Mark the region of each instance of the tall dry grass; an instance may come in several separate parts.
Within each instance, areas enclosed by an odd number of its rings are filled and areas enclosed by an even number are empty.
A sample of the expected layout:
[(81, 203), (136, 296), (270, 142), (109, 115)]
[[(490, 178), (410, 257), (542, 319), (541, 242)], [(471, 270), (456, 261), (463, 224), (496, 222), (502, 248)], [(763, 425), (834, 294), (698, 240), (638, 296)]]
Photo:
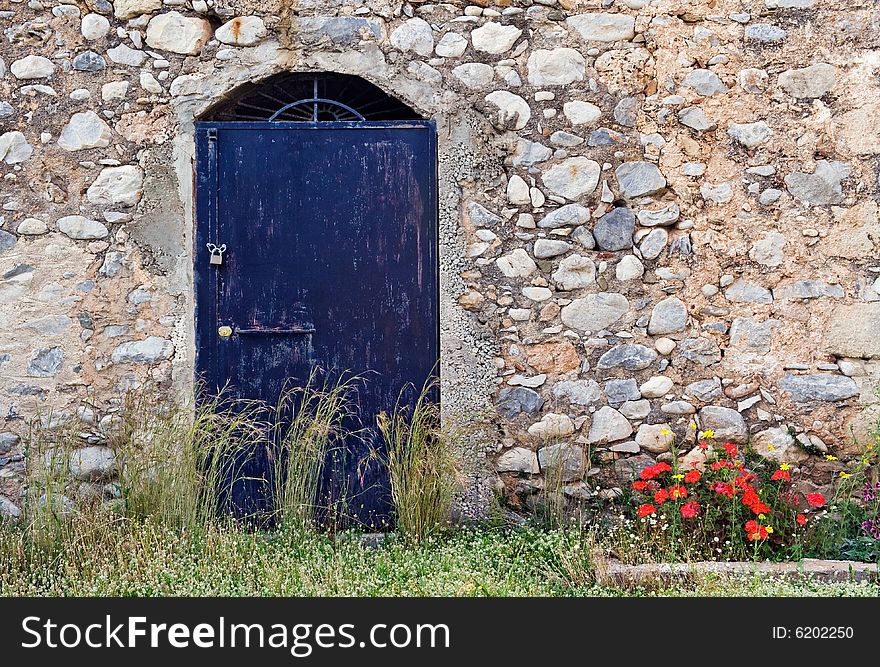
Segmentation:
[(405, 401), (405, 396), (409, 388), (402, 392), (391, 414), (379, 413), (378, 426), (386, 448), (384, 455), (389, 475), (393, 503), (395, 507), (398, 532), (413, 541), (419, 541), (431, 535), (448, 523), (455, 493), (458, 487), (458, 469), (454, 436), (440, 427), (439, 406), (435, 398), (437, 386), (436, 382), (429, 382), (424, 386), (414, 402)]

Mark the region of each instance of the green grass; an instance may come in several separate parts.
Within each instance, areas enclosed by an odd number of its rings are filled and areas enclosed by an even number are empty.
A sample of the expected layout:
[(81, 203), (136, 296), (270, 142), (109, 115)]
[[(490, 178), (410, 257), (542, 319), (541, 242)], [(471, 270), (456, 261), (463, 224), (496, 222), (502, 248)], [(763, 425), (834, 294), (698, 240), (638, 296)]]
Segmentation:
[(365, 546), (359, 536), (346, 532), (331, 538), (311, 532), (287, 530), (266, 534), (212, 528), (194, 533), (146, 522), (97, 517), (70, 530), (62, 548), (50, 551), (30, 543), (26, 529), (0, 529), (0, 595), (9, 596), (530, 596), (716, 595), (775, 596), (880, 596), (879, 585), (794, 583), (748, 578), (733, 580), (714, 579), (657, 590), (624, 590), (597, 584), (589, 558), (595, 553), (592, 541), (582, 533), (521, 527), (510, 529), (488, 527), (455, 529), (416, 543), (392, 538), (376, 549)]

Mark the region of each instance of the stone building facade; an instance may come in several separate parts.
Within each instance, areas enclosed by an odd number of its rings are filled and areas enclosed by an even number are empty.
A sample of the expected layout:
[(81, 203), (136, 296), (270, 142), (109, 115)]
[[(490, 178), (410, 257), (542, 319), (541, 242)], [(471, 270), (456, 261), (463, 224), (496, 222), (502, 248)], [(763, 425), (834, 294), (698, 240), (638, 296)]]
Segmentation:
[(288, 71), (336, 72), (361, 76), (437, 122), (439, 153), (442, 401), (445, 416), (462, 430), (470, 489), (465, 508), (479, 514), (497, 493), (516, 506), (541, 489), (546, 471), (561, 466), (565, 495), (574, 501), (614, 495), (634, 471), (670, 454), (670, 430), (687, 456), (698, 460), (693, 424), (801, 468), (810, 489), (829, 485), (837, 470), (821, 453), (847, 458), (877, 420), (880, 377), (880, 5), (867, 0), (440, 0), (0, 0), (0, 417), (0, 509), (9, 517), (19, 512), (28, 420), (82, 420), (83, 444), (101, 462), (102, 431), (124, 391), (150, 381), (185, 394), (193, 388), (193, 121), (241, 85)]

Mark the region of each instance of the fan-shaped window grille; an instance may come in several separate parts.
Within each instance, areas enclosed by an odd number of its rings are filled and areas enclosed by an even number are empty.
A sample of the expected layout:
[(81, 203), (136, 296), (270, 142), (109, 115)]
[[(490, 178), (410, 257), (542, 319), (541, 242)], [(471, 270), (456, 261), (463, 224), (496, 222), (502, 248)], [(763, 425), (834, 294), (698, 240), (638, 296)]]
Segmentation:
[(413, 120), (422, 118), (414, 110), (367, 81), (355, 76), (331, 73), (283, 73), (256, 83), (246, 84), (233, 91), (230, 97), (217, 103), (203, 115), (202, 120), (215, 121), (287, 121), (310, 122), (378, 120)]

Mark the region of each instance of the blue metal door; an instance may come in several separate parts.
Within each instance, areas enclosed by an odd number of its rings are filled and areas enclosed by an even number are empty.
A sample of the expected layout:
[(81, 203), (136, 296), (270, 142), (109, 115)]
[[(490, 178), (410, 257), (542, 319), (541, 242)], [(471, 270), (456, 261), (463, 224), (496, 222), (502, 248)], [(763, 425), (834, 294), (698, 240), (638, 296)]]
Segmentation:
[[(362, 426), (374, 427), (376, 413), (393, 409), (401, 389), (409, 382), (420, 388), (435, 372), (439, 353), (436, 160), (436, 130), (432, 121), (386, 122), (198, 122), (195, 264), (197, 373), (211, 393), (227, 387), (233, 396), (275, 403), (286, 383), (304, 383), (314, 367), (331, 374), (349, 372), (366, 376), (357, 396)], [(393, 520), (386, 470), (375, 464), (358, 467), (380, 438), (349, 442), (342, 483), (354, 500), (349, 509), (357, 523), (378, 527)], [(249, 479), (235, 485), (233, 505), (244, 514), (271, 510), (270, 451), (254, 454), (243, 471)]]

